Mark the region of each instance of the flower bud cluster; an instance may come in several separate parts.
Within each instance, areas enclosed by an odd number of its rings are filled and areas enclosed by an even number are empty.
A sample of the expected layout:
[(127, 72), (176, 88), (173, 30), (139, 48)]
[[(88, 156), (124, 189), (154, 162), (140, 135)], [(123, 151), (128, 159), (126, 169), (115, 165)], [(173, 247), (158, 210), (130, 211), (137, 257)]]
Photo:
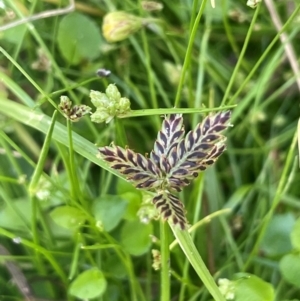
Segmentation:
[(76, 122), (80, 120), (80, 118), (84, 116), (85, 115), (90, 113), (91, 109), (89, 106), (83, 105), (78, 105), (72, 106), (72, 101), (66, 96), (61, 96), (60, 99), (59, 109), (63, 112), (64, 116), (73, 122)]
[(119, 116), (128, 113), (130, 110), (130, 103), (129, 99), (125, 97), (121, 97), (121, 95), (117, 88), (114, 84), (110, 84), (104, 93), (97, 91), (92, 90), (90, 93), (91, 101), (96, 108), (96, 112), (91, 115), (92, 122), (100, 123), (104, 122), (109, 123), (115, 116)]
[(103, 35), (107, 41), (112, 43), (120, 41), (125, 39), (143, 27), (143, 18), (138, 17), (134, 15), (121, 11), (114, 11), (116, 12), (111, 12), (105, 15), (103, 22), (102, 29)]

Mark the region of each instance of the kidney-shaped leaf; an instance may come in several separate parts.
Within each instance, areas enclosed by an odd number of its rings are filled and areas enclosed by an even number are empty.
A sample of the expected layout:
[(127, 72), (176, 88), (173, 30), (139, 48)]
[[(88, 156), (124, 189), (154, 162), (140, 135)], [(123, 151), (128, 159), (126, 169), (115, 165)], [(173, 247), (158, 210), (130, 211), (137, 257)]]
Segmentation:
[(122, 244), (129, 253), (136, 256), (141, 255), (147, 252), (151, 245), (151, 240), (150, 235), (152, 234), (153, 230), (152, 224), (143, 224), (138, 221), (127, 221), (123, 227), (121, 233), (121, 238)]
[(59, 25), (58, 32), (57, 40), (60, 51), (64, 58), (71, 64), (78, 64), (83, 59), (93, 59), (99, 56), (101, 42), (102, 40), (99, 30), (95, 22), (86, 16), (82, 14), (78, 13), (73, 13), (65, 16), (61, 21)]
[(103, 227), (106, 231), (110, 231), (118, 225), (126, 211), (127, 205), (127, 201), (118, 196), (106, 195), (97, 200), (94, 204), (93, 209), (94, 215), (97, 220), (100, 221)]
[(274, 290), (271, 284), (264, 281), (258, 277), (254, 275), (243, 273), (244, 274), (237, 274), (241, 276), (239, 278), (235, 284), (235, 301), (274, 301)]
[(293, 215), (289, 213), (279, 214), (274, 215), (269, 224), (262, 242), (261, 244), (261, 248), (263, 252), (271, 256), (280, 255), (290, 251), (292, 248), (290, 234), (292, 230), (295, 223), (295, 219)]
[(300, 255), (294, 254), (288, 254), (283, 257), (280, 262), (279, 265), (280, 270), (284, 279), (288, 282), (294, 285), (299, 288), (300, 288), (300, 280), (299, 282), (300, 276)]
[(62, 206), (54, 209), (50, 214), (51, 217), (55, 223), (62, 227), (69, 229), (75, 229), (84, 223), (86, 217), (84, 213), (78, 209), (74, 207), (68, 206)]
[(69, 289), (69, 293), (74, 296), (81, 299), (85, 300), (93, 298), (95, 298), (101, 295), (105, 292), (107, 285), (106, 279), (104, 277), (103, 273), (99, 270), (95, 268), (95, 269), (88, 270), (80, 274), (72, 283)]

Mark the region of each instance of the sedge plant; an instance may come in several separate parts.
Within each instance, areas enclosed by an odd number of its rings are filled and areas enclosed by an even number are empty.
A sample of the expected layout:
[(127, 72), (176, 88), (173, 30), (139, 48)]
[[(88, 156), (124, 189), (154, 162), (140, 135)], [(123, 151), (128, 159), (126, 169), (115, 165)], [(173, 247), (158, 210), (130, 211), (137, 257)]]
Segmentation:
[[(152, 202), (163, 221), (168, 221), (180, 245), (215, 300), (223, 300), (221, 293), (205, 266), (192, 241), (187, 231), (188, 227), (184, 206), (177, 194), (210, 165), (214, 164), (226, 148), (225, 142), (226, 138), (223, 133), (230, 125), (231, 111), (222, 111), (207, 117), (192, 130), (185, 135), (182, 114), (170, 114), (165, 116), (160, 130), (149, 157), (145, 156), (130, 149), (118, 146), (113, 143), (109, 146), (99, 148), (100, 157), (114, 169), (124, 176), (134, 187), (148, 191), (153, 194)], [(126, 100), (126, 110), (120, 110), (120, 104), (125, 103), (115, 85), (109, 85), (105, 93), (92, 91), (91, 96), (93, 102), (97, 107), (97, 111), (91, 116), (94, 122), (99, 114), (99, 122), (109, 122), (117, 112), (125, 113), (130, 107)]]

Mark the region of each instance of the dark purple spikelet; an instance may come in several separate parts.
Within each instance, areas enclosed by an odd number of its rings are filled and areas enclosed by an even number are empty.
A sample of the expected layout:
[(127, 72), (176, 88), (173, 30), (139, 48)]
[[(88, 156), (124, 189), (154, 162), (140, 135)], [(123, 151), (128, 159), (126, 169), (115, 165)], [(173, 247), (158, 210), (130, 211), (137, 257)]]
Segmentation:
[(175, 162), (169, 158), (171, 150), (177, 145), (178, 141), (182, 140), (184, 135), (183, 119), (181, 114), (171, 114), (165, 118), (162, 124), (162, 127), (158, 134), (157, 138), (154, 144), (154, 148), (150, 155), (150, 157), (166, 175), (172, 167)]
[(190, 181), (197, 177), (199, 171), (205, 170), (208, 166), (213, 164), (224, 151), (226, 138), (222, 133), (229, 125), (231, 113), (229, 110), (225, 112), (220, 112), (212, 116), (207, 116), (202, 122), (197, 125), (195, 129), (187, 133), (186, 137), (180, 141), (178, 143), (171, 151), (170, 156), (175, 163), (172, 167), (167, 175), (170, 190), (180, 191), (185, 186), (189, 185)]
[(183, 204), (176, 196), (172, 194), (167, 191), (158, 191), (157, 195), (152, 200), (154, 205), (160, 214), (160, 215), (164, 220), (168, 220), (169, 221), (174, 225), (178, 226), (183, 230), (185, 229), (187, 225), (187, 221), (186, 221), (184, 208)]
[(125, 149), (118, 146), (113, 145), (109, 147), (102, 147), (98, 149), (102, 157), (112, 168), (125, 175), (127, 180), (131, 182), (135, 187), (142, 189), (148, 190), (152, 190), (160, 186), (162, 182), (162, 177), (160, 169), (156, 165), (153, 161), (148, 158), (129, 149)]

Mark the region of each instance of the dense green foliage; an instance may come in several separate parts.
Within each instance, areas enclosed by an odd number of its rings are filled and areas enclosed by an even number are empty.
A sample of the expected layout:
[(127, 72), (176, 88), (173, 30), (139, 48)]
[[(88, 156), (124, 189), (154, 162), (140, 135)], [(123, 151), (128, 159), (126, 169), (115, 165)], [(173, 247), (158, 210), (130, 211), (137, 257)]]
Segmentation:
[[(98, 149), (113, 144), (140, 154), (148, 153), (143, 162), (147, 162), (165, 116), (169, 114), (182, 114), (185, 132), (192, 130), (209, 114), (231, 110), (231, 124), (222, 135), (226, 135), (226, 150), (214, 165), (209, 167), (187, 186), (182, 184), (175, 194), (184, 204), (194, 244), (226, 300), (269, 301), (300, 300), (300, 223), (298, 218), (300, 206), (299, 171), (296, 144), (299, 107), (300, 80), (296, 78), (300, 49), (300, 4), (298, 0), (277, 1), (265, 0), (253, 9), (246, 5), (246, 0), (217, 0), (213, 9), (209, 0), (181, 0), (154, 2), (113, 0), (76, 2), (76, 10), (59, 14), (58, 9), (68, 6), (67, 1), (10, 1), (0, 2), (0, 64), (0, 300), (72, 300), (134, 301), (169, 300), (224, 300), (206, 273), (200, 257), (189, 243), (187, 232), (161, 221), (152, 203), (153, 196), (135, 188), (120, 174), (106, 164)], [(42, 15), (36, 20), (6, 28), (5, 24), (50, 10), (51, 16)], [(113, 95), (114, 103), (103, 94), (110, 84), (116, 84), (121, 94)], [(287, 42), (280, 40), (277, 26), (281, 27)], [(180, 243), (169, 246), (175, 239), (174, 233)], [(274, 17), (277, 11), (281, 24)], [(61, 95), (65, 102), (60, 104)]]

